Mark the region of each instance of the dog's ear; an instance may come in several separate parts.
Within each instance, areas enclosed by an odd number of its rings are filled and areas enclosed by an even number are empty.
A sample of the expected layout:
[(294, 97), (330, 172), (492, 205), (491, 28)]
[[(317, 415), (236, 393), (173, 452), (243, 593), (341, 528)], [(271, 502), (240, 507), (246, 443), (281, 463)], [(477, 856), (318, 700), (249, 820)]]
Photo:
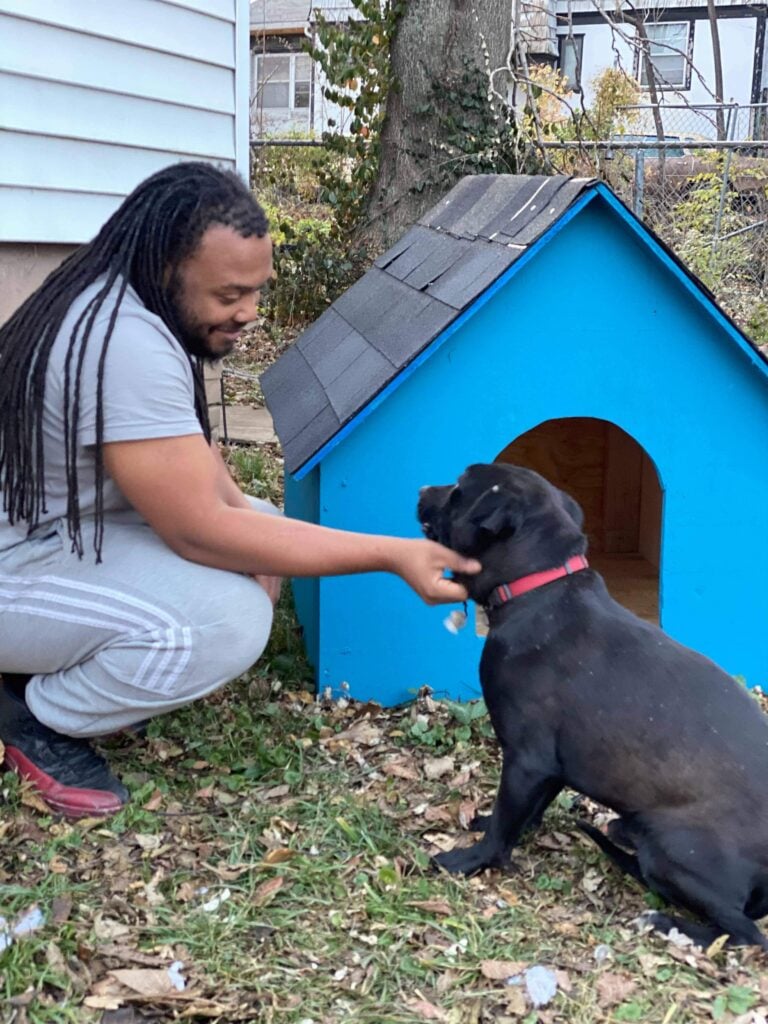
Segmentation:
[(570, 495), (560, 489), (558, 492), (562, 504), (566, 512), (580, 530), (582, 530), (584, 522), (584, 513), (580, 506)]
[(470, 550), (481, 541), (486, 541), (490, 538), (513, 533), (521, 524), (521, 514), (509, 492), (497, 486), (493, 486), (481, 494), (470, 506), (468, 510), (456, 516), (452, 524), (452, 541), (457, 550)]

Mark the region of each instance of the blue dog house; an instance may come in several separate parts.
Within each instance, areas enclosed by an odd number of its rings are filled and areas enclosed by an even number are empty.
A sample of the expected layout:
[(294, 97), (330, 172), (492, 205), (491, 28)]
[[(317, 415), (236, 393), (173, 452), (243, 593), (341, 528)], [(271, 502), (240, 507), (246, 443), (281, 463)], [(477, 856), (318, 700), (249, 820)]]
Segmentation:
[[(452, 482), (469, 463), (505, 460), (535, 469), (572, 494), (585, 509), (591, 559), (617, 598), (753, 686), (768, 684), (768, 363), (692, 274), (604, 185), (586, 178), (502, 176), (466, 177), (318, 319), (261, 378), (285, 457), (287, 514), (348, 530), (417, 536), (415, 506), (421, 485)], [(483, 637), (475, 618), (455, 637), (441, 626), (448, 609), (425, 607), (400, 580), (382, 573), (294, 582), (296, 603), (319, 688), (347, 689), (355, 699), (399, 703), (427, 684), (438, 694), (466, 700), (479, 695), (477, 670)]]

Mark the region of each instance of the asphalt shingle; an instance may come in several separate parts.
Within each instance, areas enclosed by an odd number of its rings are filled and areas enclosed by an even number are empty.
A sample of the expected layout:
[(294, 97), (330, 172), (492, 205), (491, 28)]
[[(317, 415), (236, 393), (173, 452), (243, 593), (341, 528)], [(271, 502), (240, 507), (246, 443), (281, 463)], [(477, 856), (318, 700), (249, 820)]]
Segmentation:
[(519, 258), (529, 245), (543, 235), (593, 182), (588, 179), (537, 176), (483, 175), (464, 178), (375, 262), (374, 266), (329, 308), (260, 379), (282, 445), (287, 472), (294, 473), (315, 454), (376, 395)]

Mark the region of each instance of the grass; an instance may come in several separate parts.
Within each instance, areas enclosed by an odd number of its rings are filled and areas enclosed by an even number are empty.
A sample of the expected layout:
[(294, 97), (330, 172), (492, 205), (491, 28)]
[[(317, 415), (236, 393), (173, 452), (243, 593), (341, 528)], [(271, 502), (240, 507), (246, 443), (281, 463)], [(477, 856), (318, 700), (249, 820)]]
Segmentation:
[[(489, 800), (498, 760), (482, 714), (465, 725), (448, 706), (423, 697), (407, 708), (388, 710), (342, 703), (322, 705), (304, 691), (277, 690), (266, 665), (212, 698), (152, 723), (147, 740), (122, 737), (107, 743), (110, 761), (132, 790), (134, 802), (112, 820), (69, 825), (40, 814), (13, 775), (1, 778), (6, 809), (0, 855), (2, 912), (9, 921), (35, 904), (44, 912), (45, 926), (11, 946), (0, 958), (0, 1019), (17, 1022), (169, 1020), (178, 1012), (193, 1020), (290, 1022), (543, 1021), (730, 1021), (765, 1004), (764, 956), (754, 951), (722, 951), (711, 957), (636, 933), (630, 924), (654, 899), (617, 875), (575, 829), (574, 795), (562, 797), (516, 855), (517, 872), (463, 880), (433, 874), (427, 855), (461, 835), (459, 819)], [(111, 982), (110, 971), (138, 967), (159, 971), (180, 959), (188, 989), (178, 996), (137, 993)], [(558, 993), (548, 1008), (536, 1010), (501, 975), (538, 964), (561, 972)], [(444, 776), (426, 778), (446, 751), (455, 759)], [(108, 994), (136, 1017), (110, 1017)], [(429, 743), (420, 742), (414, 726), (425, 719), (432, 727)]]
[[(151, 723), (146, 739), (123, 735), (103, 744), (112, 765), (132, 790), (132, 803), (113, 819), (68, 824), (43, 813), (36, 798), (10, 774), (0, 775), (0, 913), (10, 922), (36, 905), (45, 924), (0, 953), (0, 1020), (3, 1024), (116, 1023), (176, 1020), (281, 1024), (413, 1024), (430, 1019), (455, 1024), (643, 1021), (658, 1024), (719, 1021), (764, 1024), (768, 1003), (765, 955), (754, 950), (698, 952), (637, 931), (631, 922), (657, 900), (617, 873), (575, 827), (575, 819), (601, 810), (562, 793), (540, 827), (515, 853), (515, 871), (458, 880), (430, 871), (429, 854), (470, 838), (463, 826), (476, 810), (489, 808), (496, 782), (498, 753), (483, 706), (436, 702), (424, 694), (400, 709), (317, 700), (308, 691), (310, 677), (288, 595), (283, 596), (267, 654), (249, 674), (206, 700)], [(244, 449), (229, 452), (232, 467), (245, 486), (279, 502), (280, 468), (267, 456)], [(525, 969), (539, 965), (556, 973), (557, 995), (537, 1010), (520, 981)], [(175, 960), (183, 963), (184, 992), (169, 991), (167, 969)]]

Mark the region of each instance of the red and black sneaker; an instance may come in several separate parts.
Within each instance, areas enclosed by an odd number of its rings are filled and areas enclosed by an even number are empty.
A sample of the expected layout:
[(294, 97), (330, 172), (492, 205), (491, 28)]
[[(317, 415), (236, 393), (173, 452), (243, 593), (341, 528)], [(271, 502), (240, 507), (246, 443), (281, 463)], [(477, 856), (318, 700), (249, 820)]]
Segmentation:
[(93, 816), (107, 816), (120, 810), (129, 799), (129, 792), (110, 771), (105, 759), (96, 753), (88, 741), (63, 735), (42, 724), (32, 714), (23, 698), (23, 689), (8, 683), (6, 675), (4, 684), (0, 686), (0, 738), (5, 746), (5, 765), (30, 782), (45, 802), (54, 811), (72, 819)]

